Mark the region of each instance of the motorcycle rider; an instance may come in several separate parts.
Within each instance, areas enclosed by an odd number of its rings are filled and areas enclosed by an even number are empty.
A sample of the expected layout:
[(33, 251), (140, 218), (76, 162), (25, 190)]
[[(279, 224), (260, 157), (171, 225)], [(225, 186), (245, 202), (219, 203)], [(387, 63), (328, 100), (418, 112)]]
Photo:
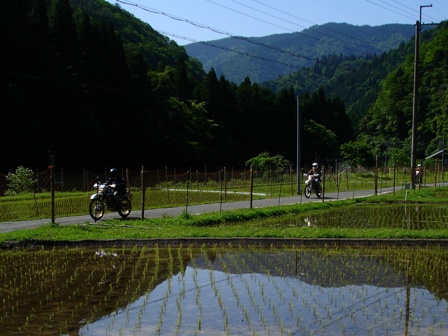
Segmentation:
[(319, 168), (318, 163), (314, 162), (312, 165), (312, 168), (309, 170), (308, 175), (308, 179), (311, 180), (311, 187), (313, 190), (316, 186), (314, 185), (315, 181), (314, 178), (318, 178), (319, 183), (321, 180), (321, 172)]
[(115, 168), (111, 168), (109, 174), (110, 172), (110, 178), (106, 181), (106, 185), (110, 186), (110, 185), (114, 184), (115, 186), (114, 191), (114, 195), (118, 198), (120, 199), (124, 195), (126, 191), (126, 187), (124, 179), (119, 175), (119, 170)]
[(422, 183), (422, 178), (423, 172), (422, 165), (420, 164), (418, 164), (416, 168), (415, 177), (415, 182), (419, 185), (423, 184)]

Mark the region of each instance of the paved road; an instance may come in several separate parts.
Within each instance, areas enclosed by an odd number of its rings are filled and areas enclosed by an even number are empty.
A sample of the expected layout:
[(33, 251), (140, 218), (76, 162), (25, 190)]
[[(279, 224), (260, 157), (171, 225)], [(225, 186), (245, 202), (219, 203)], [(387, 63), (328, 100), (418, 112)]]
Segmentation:
[[(260, 200), (254, 200), (252, 204), (253, 208), (257, 208), (273, 206), (296, 204), (300, 203), (330, 201), (370, 196), (374, 194), (373, 190), (358, 191), (357, 189), (356, 193), (352, 192), (331, 193), (325, 194), (324, 200), (316, 198), (314, 194), (308, 199), (301, 195), (278, 198), (272, 198)], [(218, 212), (228, 210), (242, 209), (250, 207), (250, 201), (242, 201), (238, 202), (233, 202), (217, 204), (205, 204), (188, 206), (187, 211), (191, 214), (197, 214), (209, 212)], [(51, 219), (43, 219), (13, 222), (0, 222), (0, 233), (30, 228), (35, 228), (51, 222)], [(184, 207), (165, 208), (145, 210), (144, 214), (145, 218), (160, 218), (164, 216), (178, 216), (187, 208), (183, 206)], [(84, 216), (76, 216), (55, 218), (55, 222), (62, 225), (95, 223), (89, 215)], [(141, 210), (133, 210), (128, 219), (141, 218)], [(104, 215), (103, 219), (120, 218), (118, 214), (109, 212)], [(393, 191), (392, 188), (383, 188), (377, 193), (388, 193)], [(139, 204), (139, 200), (134, 200), (134, 207)]]

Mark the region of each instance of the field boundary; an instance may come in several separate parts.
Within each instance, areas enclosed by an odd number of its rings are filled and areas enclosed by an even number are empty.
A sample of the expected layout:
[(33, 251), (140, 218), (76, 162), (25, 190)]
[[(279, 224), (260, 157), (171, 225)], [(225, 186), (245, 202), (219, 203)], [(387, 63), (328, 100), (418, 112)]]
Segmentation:
[(206, 238), (185, 238), (141, 239), (121, 239), (99, 240), (59, 241), (32, 240), (22, 241), (5, 241), (0, 244), (1, 249), (29, 248), (34, 249), (49, 247), (65, 247), (69, 248), (82, 247), (100, 247), (104, 248), (139, 247), (163, 247), (167, 246), (174, 247), (194, 245), (198, 247), (204, 246), (208, 248), (213, 246), (233, 248), (245, 247), (249, 246), (254, 247), (266, 247), (268, 246), (281, 248), (314, 247), (333, 247), (348, 246), (356, 248), (367, 247), (382, 247), (386, 246), (403, 247), (448, 247), (448, 239), (372, 239), (366, 238), (364, 239), (328, 238), (257, 238), (245, 237), (219, 238), (208, 237)]

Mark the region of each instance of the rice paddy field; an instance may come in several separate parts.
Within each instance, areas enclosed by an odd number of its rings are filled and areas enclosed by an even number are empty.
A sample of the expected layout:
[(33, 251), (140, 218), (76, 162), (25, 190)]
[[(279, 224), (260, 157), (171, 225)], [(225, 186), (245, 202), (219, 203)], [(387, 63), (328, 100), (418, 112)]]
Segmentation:
[(333, 245), (319, 248), (300, 246), (229, 246), (205, 245), (137, 247), (24, 249), (20, 251), (0, 251), (0, 322), (3, 334), (46, 335), (360, 335), (448, 335), (448, 249), (441, 246), (356, 248)]
[[(204, 224), (193, 216), (185, 216), (184, 221), (136, 221), (129, 228), (113, 221), (106, 226), (48, 226), (39, 230), (26, 230), (27, 244), (19, 244), (0, 250), (0, 334), (11, 335), (280, 335), (448, 335), (448, 246), (446, 236), (448, 210), (444, 190), (438, 190), (432, 198), (438, 202), (353, 203), (318, 210), (274, 212), (279, 215), (254, 217), (246, 221), (210, 222)], [(124, 244), (104, 241), (106, 233), (114, 233), (116, 240), (137, 231), (149, 236), (156, 230), (170, 230), (172, 237), (191, 237), (194, 243), (171, 242), (163, 239), (146, 244), (131, 240)], [(39, 232), (52, 235), (65, 233), (72, 243), (66, 239), (53, 245), (33, 244)], [(348, 232), (357, 239), (388, 236), (377, 243), (349, 244), (340, 239)], [(86, 245), (77, 240), (76, 232), (86, 235), (95, 233), (104, 240)], [(225, 237), (233, 236), (246, 242), (240, 243), (227, 243)], [(316, 239), (332, 233), (331, 240)], [(260, 243), (267, 236), (272, 243)], [(303, 243), (311, 238), (316, 244)], [(413, 241), (414, 234), (423, 239)], [(211, 239), (220, 233), (223, 238)], [(203, 244), (198, 237), (207, 238)]]

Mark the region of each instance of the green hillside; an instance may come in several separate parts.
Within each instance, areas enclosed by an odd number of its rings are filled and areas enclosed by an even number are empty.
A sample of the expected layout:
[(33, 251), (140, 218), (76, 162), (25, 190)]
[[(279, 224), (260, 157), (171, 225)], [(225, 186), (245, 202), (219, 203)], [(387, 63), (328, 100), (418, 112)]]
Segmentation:
[[(304, 68), (263, 85), (277, 92), (291, 86), (295, 92), (312, 92), (321, 87), (328, 95), (338, 97), (344, 102), (347, 113), (351, 118), (356, 137), (355, 143), (369, 149), (371, 157), (377, 152), (384, 160), (392, 158), (401, 164), (409, 164), (410, 160), (411, 126), (414, 70), (414, 54), (415, 44), (413, 39), (407, 43), (401, 43), (399, 47), (379, 55), (363, 57), (329, 55), (318, 59), (312, 67)], [(433, 29), (422, 32), (420, 36), (420, 59), (422, 63), (420, 70), (419, 91), (420, 95), (418, 119), (419, 130), (418, 135), (418, 156), (421, 160), (443, 146), (443, 136), (446, 132), (446, 125), (443, 121), (447, 114), (447, 85), (448, 71), (446, 64), (448, 52), (446, 40), (447, 26), (445, 21)]]
[[(417, 129), (417, 158), (420, 160), (446, 146), (445, 136), (448, 130), (448, 23), (446, 21), (438, 26), (434, 34), (427, 33), (422, 36), (422, 43), (420, 49), (418, 84)], [(399, 66), (389, 73), (381, 84), (381, 88), (375, 101), (361, 120), (358, 141), (366, 143), (379, 151), (389, 150), (397, 156), (410, 152), (413, 103), (414, 55), (410, 55)]]
[[(357, 144), (382, 153), (392, 146), (404, 152), (408, 150), (409, 107), (412, 82), (412, 41), (382, 54), (367, 56), (324, 55), (309, 67), (296, 70), (281, 78), (262, 85), (246, 76), (239, 85), (212, 69), (204, 72), (197, 60), (190, 58), (184, 49), (119, 7), (100, 0), (17, 0), (13, 2), (0, 2), (0, 27), (4, 33), (4, 50), (0, 55), (0, 131), (4, 140), (0, 146), (0, 175), (13, 170), (20, 165), (44, 171), (49, 165), (49, 154), (56, 155), (56, 166), (66, 171), (83, 169), (102, 171), (108, 167), (156, 169), (175, 166), (178, 171), (207, 167), (242, 167), (247, 160), (263, 152), (282, 155), (293, 163), (296, 157), (296, 97), (300, 94), (300, 104), (304, 161), (334, 162)], [(422, 79), (421, 84), (419, 152), (426, 152), (436, 147), (446, 130), (445, 120), (447, 113), (447, 26), (441, 24), (438, 29), (422, 34)]]
[(203, 64), (206, 71), (214, 68), (219, 77), (222, 73), (229, 80), (239, 84), (246, 77), (250, 77), (252, 81), (259, 83), (275, 79), (305, 67), (313, 66), (315, 60), (329, 55), (353, 56), (360, 57), (368, 55), (380, 55), (384, 52), (398, 47), (400, 43), (409, 41), (415, 34), (415, 29), (412, 25), (390, 24), (376, 27), (366, 26), (356, 26), (344, 23), (328, 23), (324, 25), (314, 26), (301, 32), (284, 34), (278, 34), (256, 38), (228, 38), (200, 43), (195, 43), (185, 46), (186, 50), (190, 56), (196, 58)]

